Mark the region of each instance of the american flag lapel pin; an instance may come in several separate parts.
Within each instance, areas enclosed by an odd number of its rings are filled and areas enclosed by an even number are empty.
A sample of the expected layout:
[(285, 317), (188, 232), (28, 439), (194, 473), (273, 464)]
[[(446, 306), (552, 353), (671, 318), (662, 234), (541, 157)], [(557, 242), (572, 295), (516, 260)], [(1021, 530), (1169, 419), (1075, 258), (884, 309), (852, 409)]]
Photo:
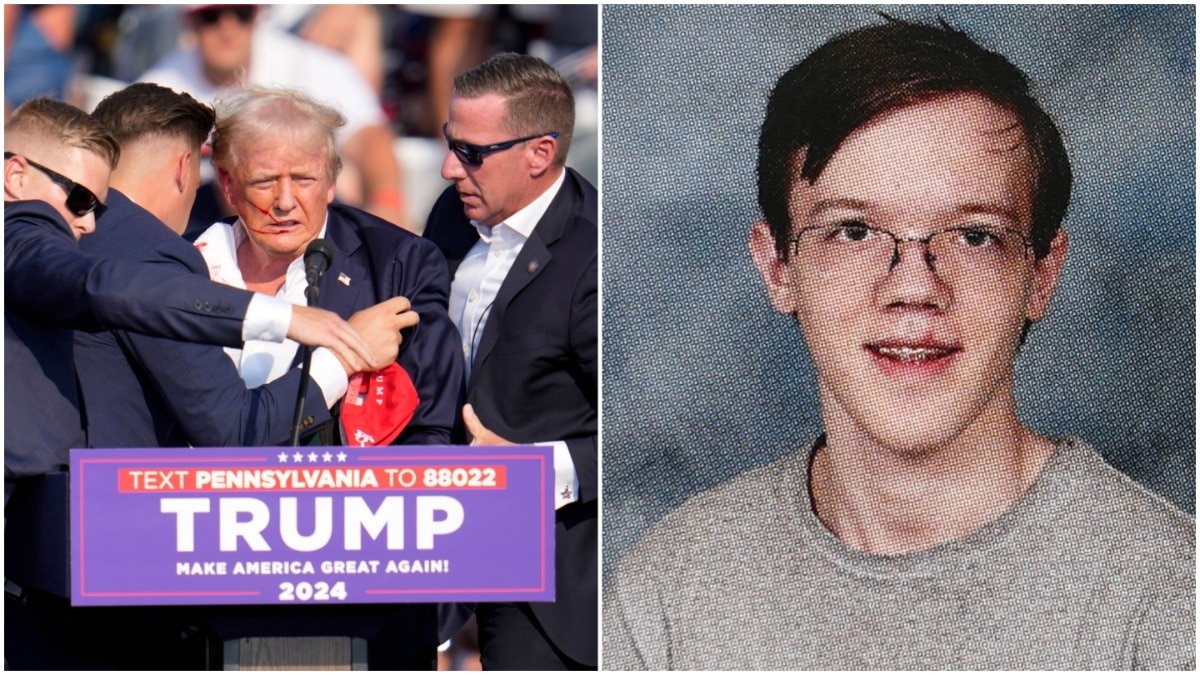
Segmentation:
[(340, 283), (348, 287), (351, 280), (349, 276), (344, 273), (339, 273), (338, 280)]

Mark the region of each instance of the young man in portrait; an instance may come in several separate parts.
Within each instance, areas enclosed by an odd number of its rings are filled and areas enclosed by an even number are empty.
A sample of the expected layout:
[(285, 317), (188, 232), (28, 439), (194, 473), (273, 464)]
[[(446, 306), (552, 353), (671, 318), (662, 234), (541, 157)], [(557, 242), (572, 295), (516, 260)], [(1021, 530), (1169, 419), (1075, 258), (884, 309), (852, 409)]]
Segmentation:
[(605, 589), (605, 669), (1194, 669), (1194, 519), (1116, 471), (1082, 437), (1041, 435), (1020, 420), (1015, 392), (1015, 362), (1031, 326), (1045, 317), (1064, 270), (1069, 238), (1061, 226), (1072, 194), (1072, 168), (1058, 127), (1031, 93), (1027, 76), (1016, 66), (945, 23), (930, 25), (890, 19), (835, 37), (786, 72), (772, 90), (758, 144), (758, 199), (764, 218), (752, 226), (748, 248), (774, 310), (794, 320), (814, 366), (823, 432), (792, 453), (693, 497), (660, 521), (628, 552)]

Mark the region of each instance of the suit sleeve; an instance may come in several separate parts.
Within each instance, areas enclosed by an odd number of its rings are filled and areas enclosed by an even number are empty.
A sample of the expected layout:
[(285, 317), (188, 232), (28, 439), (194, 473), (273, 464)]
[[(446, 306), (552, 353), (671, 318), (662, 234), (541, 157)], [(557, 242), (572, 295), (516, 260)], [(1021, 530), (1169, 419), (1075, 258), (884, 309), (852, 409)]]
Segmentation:
[[(248, 389), (230, 359), (219, 347), (174, 341), (130, 333), (122, 333), (122, 340), (148, 374), (156, 391), (190, 444), (196, 447), (263, 446), (286, 444), (291, 436), (291, 427), (301, 374), (300, 368), (292, 368), (283, 376), (256, 389)], [(313, 418), (313, 424), (319, 425), (331, 419), (318, 386), (311, 378), (303, 418)]]
[[(293, 368), (282, 377), (255, 389), (248, 389), (230, 358), (220, 347), (172, 340), (122, 331), (118, 337), (147, 375), (155, 390), (189, 443), (196, 447), (259, 446), (284, 444), (289, 440), (301, 374), (299, 368)], [(316, 381), (310, 379), (304, 417), (314, 420), (310, 426), (323, 424), (331, 418)], [(161, 246), (143, 257), (161, 262), (164, 270), (173, 265), (180, 271), (202, 279), (208, 276)]]
[(419, 324), (404, 335), (397, 362), (410, 376), (418, 393), (419, 405), (411, 421), (394, 443), (398, 445), (449, 445), (460, 398), (464, 374), (464, 368), (458, 333), (448, 314), (449, 276), (446, 262), (436, 246), (426, 240), (416, 237), (397, 260), (397, 283), (393, 294), (407, 297), (420, 318)]
[[(572, 304), (570, 343), (585, 381), (583, 385), (590, 392), (594, 406), (598, 401), (598, 256), (593, 253), (576, 289)], [(599, 496), (597, 435), (593, 435), (583, 438), (566, 440), (579, 482), (579, 497), (582, 502), (597, 500)]]
[(84, 253), (47, 206), (26, 204), (20, 207), (5, 206), (5, 301), (11, 309), (41, 321), (69, 328), (121, 328), (152, 335), (231, 346), (242, 344), (242, 324), (252, 293), (217, 284), (173, 266), (95, 257)]

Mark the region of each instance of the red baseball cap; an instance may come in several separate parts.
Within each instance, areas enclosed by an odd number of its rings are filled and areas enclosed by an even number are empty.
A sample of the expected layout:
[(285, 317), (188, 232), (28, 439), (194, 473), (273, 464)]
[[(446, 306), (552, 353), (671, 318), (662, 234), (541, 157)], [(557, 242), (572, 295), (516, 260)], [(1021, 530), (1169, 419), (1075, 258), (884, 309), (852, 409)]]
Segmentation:
[(346, 395), (341, 405), (342, 438), (343, 444), (360, 447), (386, 445), (395, 439), (411, 420), (419, 403), (419, 396), (408, 373), (395, 362), (383, 370), (369, 373), (358, 373), (350, 378)]

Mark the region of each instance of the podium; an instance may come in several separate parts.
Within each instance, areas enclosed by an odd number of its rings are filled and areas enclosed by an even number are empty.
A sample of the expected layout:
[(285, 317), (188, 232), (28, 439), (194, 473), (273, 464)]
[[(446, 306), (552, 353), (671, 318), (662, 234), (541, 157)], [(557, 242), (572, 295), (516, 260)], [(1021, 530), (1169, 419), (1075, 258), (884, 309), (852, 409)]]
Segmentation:
[(224, 641), (223, 670), (238, 670), (248, 667), (260, 668), (313, 670), (336, 669), (338, 664), (349, 664), (349, 670), (367, 670), (367, 641), (361, 638), (246, 638)]
[[(370, 448), (219, 448), (72, 450), (71, 471), (22, 481), (14, 491), (6, 524), (6, 576), (23, 587), (67, 599), (76, 607), (158, 607), (166, 616), (184, 617), (209, 644), (208, 668), (365, 669), (369, 662), (394, 670), (434, 668), (438, 648), (460, 625), (440, 625), (438, 608), (485, 601), (553, 601), (554, 582), (553, 458), (549, 447), (480, 448), (423, 446)], [(370, 653), (370, 640), (379, 637), (381, 653)]]
[[(387, 619), (385, 605), (364, 606), (361, 613), (316, 616), (274, 615), (265, 608), (249, 612), (240, 607), (180, 606), (172, 608), (180, 613), (190, 613), (202, 629), (206, 652), (205, 667), (215, 670), (267, 669), (278, 670), (366, 670), (368, 662), (367, 634), (378, 629)], [(7, 509), (5, 556), (5, 576), (23, 590), (65, 598), (70, 598), (70, 530), (66, 525), (69, 521), (69, 475), (64, 471), (22, 481)], [(434, 651), (429, 658), (430, 668), (436, 662)]]

